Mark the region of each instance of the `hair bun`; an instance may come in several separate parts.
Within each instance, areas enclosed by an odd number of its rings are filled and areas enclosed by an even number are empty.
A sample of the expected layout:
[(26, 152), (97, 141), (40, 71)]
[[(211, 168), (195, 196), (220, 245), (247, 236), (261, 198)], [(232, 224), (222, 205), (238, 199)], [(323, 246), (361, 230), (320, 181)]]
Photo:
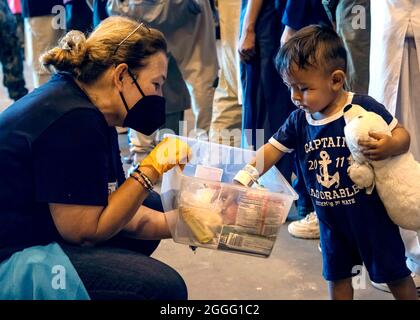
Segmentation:
[(69, 72), (77, 77), (80, 73), (80, 67), (85, 59), (87, 48), (86, 37), (81, 31), (70, 31), (60, 40), (58, 46), (48, 51), (41, 56), (40, 61), (48, 70), (51, 66), (56, 70)]
[(65, 35), (59, 42), (59, 48), (69, 53), (69, 58), (71, 57), (74, 66), (80, 65), (82, 62), (86, 53), (86, 38), (84, 34), (80, 31), (72, 30)]

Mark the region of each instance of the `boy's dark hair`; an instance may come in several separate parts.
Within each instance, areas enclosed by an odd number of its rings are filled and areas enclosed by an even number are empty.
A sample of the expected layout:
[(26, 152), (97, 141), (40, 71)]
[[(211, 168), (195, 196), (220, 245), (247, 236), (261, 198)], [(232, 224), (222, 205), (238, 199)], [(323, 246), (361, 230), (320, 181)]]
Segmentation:
[(324, 70), (327, 74), (338, 69), (346, 72), (347, 68), (347, 53), (340, 38), (334, 30), (328, 26), (324, 25), (311, 25), (297, 31), (282, 47), (279, 51), (275, 59), (275, 67), (282, 77), (291, 75), (294, 64), (300, 69), (305, 69), (308, 67), (315, 67)]

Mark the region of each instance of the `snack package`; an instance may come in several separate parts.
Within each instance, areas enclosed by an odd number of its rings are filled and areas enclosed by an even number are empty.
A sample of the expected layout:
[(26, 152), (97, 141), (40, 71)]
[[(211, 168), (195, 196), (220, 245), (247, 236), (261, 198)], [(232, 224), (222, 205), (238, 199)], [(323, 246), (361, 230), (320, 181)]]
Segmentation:
[(190, 229), (196, 240), (203, 244), (215, 243), (215, 242), (222, 226), (221, 207), (217, 197), (220, 188), (210, 188), (204, 185), (198, 185), (197, 183), (195, 192), (186, 191), (180, 193), (179, 210), (180, 217)]
[(184, 227), (178, 226), (189, 231), (189, 244), (220, 249), (226, 251), (231, 251), (266, 256), (270, 254), (275, 242), (278, 229), (282, 223), (282, 213), (286, 210), (285, 203), (281, 198), (272, 195), (266, 190), (257, 190), (226, 184), (221, 184), (217, 182), (204, 182), (190, 181), (189, 177), (184, 177), (179, 196), (179, 218)]
[(220, 145), (183, 137), (176, 137), (188, 143), (193, 151), (193, 155), (191, 161), (187, 163), (183, 169), (176, 167), (163, 175), (161, 191), (161, 197), (166, 219), (174, 241), (186, 245), (230, 252), (266, 257), (270, 255), (274, 246), (279, 229), (286, 219), (291, 206), (297, 195), (275, 166), (258, 180), (265, 189), (257, 188), (250, 188), (231, 183), (234, 177), (255, 155), (255, 151), (236, 148), (224, 145)]

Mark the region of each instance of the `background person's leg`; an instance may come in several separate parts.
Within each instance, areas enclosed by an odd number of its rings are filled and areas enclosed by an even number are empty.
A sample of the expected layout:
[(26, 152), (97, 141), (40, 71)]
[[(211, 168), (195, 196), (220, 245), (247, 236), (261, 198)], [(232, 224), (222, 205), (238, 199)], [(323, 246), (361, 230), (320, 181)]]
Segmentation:
[[(417, 86), (420, 82), (420, 74), (419, 47), (415, 41), (411, 26), (409, 26), (405, 40), (399, 88), (397, 102), (396, 117), (409, 132), (411, 137), (410, 150), (417, 161), (420, 161), (420, 93)], [(403, 240), (406, 249), (407, 265), (412, 272), (420, 275), (420, 242), (416, 232), (400, 229), (401, 236)]]
[[(187, 30), (186, 26), (176, 31), (180, 37), (174, 36), (168, 37), (169, 48), (174, 56), (177, 62), (183, 78), (185, 79), (191, 98), (191, 105), (195, 120), (194, 127), (195, 130), (188, 136), (199, 138), (208, 139), (208, 135), (212, 118), (213, 101), (215, 89), (217, 85), (218, 69), (214, 19), (212, 10), (209, 1), (200, 1), (201, 12), (191, 24)], [(171, 43), (175, 38), (179, 39), (177, 43)], [(186, 45), (178, 45), (184, 41)]]
[(239, 31), (239, 23), (241, 0), (232, 0), (230, 1), (219, 1), (218, 5), (220, 21), (221, 45), (222, 49), (221, 52), (220, 67), (221, 67), (218, 86), (214, 96), (212, 121), (209, 134), (211, 142), (228, 144), (238, 147), (240, 146), (240, 133), (242, 118), (242, 106), (239, 100), (238, 85), (239, 61), (238, 47)]
[(130, 152), (134, 155), (133, 160), (134, 164), (139, 163), (151, 152), (156, 145), (157, 131), (152, 134), (153, 135), (148, 136), (129, 128), (129, 132), (128, 134), (129, 138)]
[(17, 34), (17, 29), (16, 20), (9, 8), (6, 1), (0, 1), (0, 60), (3, 70), (3, 84), (7, 88), (11, 99), (16, 100), (27, 94), (28, 91), (25, 87), (25, 82), (23, 74), (23, 58), (21, 55), (21, 49)]
[(25, 43), (24, 29), (24, 25), (23, 18), (21, 14), (15, 14), (16, 22), (16, 34), (18, 38), (18, 42), (20, 47), (22, 60), (24, 60), (25, 56), (25, 47), (24, 43)]
[(38, 87), (49, 80), (52, 75), (42, 67), (39, 61), (40, 56), (46, 51), (58, 45), (58, 41), (64, 34), (64, 30), (60, 29), (54, 29), (52, 23), (53, 15), (45, 16), (25, 18), (24, 20), (25, 32), (25, 40), (26, 60), (28, 64), (32, 69), (33, 79), (35, 88)]
[(215, 88), (214, 84), (216, 79), (204, 79), (208, 78), (204, 73), (202, 78), (200, 82), (198, 79), (186, 79), (190, 95), (191, 96), (192, 108), (195, 118), (195, 127), (193, 128), (197, 130), (197, 136), (201, 136), (199, 130), (204, 130), (207, 134), (209, 131), (212, 118), (213, 100), (214, 98)]
[(400, 79), (400, 83), (398, 87), (398, 92), (396, 114), (398, 121), (407, 129), (410, 134), (411, 139), (410, 146), (410, 150), (417, 161), (420, 161), (420, 93), (418, 89), (418, 85), (420, 82), (420, 62), (418, 59), (418, 50), (420, 50), (417, 46), (413, 38), (410, 37), (405, 40), (401, 71)]
[(336, 21), (337, 32), (342, 39), (345, 47), (348, 53), (348, 73), (349, 83), (352, 91), (363, 94), (367, 94), (369, 85), (369, 66), (370, 44), (370, 0), (344, 0), (339, 2), (336, 11), (337, 23)]
[[(283, 124), (289, 116), (296, 108), (292, 102), (290, 97), (290, 93), (276, 69), (274, 64), (274, 60), (278, 52), (280, 45), (279, 40), (282, 34), (281, 11), (273, 4), (265, 6), (265, 10), (260, 13), (256, 29), (260, 63), (260, 77), (261, 81), (258, 83), (257, 96), (257, 121), (262, 121), (265, 134), (264, 142), (267, 142), (278, 130)], [(287, 154), (275, 165), (290, 184), (293, 166), (292, 161), (294, 156)]]

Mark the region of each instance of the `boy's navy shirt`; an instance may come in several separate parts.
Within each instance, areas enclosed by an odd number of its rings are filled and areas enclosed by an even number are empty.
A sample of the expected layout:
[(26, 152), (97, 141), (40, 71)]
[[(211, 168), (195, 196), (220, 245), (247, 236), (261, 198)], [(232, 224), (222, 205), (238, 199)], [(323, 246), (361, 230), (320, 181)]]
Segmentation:
[[(289, 117), (284, 124), (269, 141), (272, 145), (282, 151), (287, 152), (295, 151), (305, 184), (315, 208), (319, 219), (320, 239), (323, 261), (323, 275), (326, 280), (333, 281), (350, 278), (355, 275), (354, 270), (355, 266), (365, 265), (371, 280), (378, 283), (388, 283), (405, 277), (410, 274), (405, 262), (405, 250), (398, 228), (390, 219), (375, 188), (371, 195), (358, 188), (348, 175), (347, 170), (351, 162), (351, 154), (346, 144), (344, 132), (345, 122), (342, 111), (322, 120), (313, 120), (311, 115), (302, 110), (296, 110)], [(372, 111), (380, 115), (388, 124), (391, 130), (397, 125), (397, 121), (383, 106), (369, 96), (350, 94), (346, 104), (359, 104), (368, 111)]]
[[(381, 202), (371, 200), (377, 199), (375, 189), (373, 195), (367, 195), (365, 191), (358, 188), (348, 175), (347, 169), (351, 163), (351, 154), (346, 144), (344, 133), (345, 122), (342, 111), (325, 119), (319, 120), (313, 120), (310, 114), (302, 110), (295, 110), (274, 136), (270, 139), (270, 143), (282, 151), (287, 152), (295, 151), (302, 172), (306, 187), (316, 209), (319, 219), (329, 225), (340, 226), (346, 221), (341, 218), (355, 210), (363, 211), (380, 210), (387, 214)], [(380, 115), (389, 124), (391, 131), (397, 124), (397, 120), (379, 103), (368, 95), (349, 95), (348, 103), (359, 104), (368, 111), (372, 111)]]

